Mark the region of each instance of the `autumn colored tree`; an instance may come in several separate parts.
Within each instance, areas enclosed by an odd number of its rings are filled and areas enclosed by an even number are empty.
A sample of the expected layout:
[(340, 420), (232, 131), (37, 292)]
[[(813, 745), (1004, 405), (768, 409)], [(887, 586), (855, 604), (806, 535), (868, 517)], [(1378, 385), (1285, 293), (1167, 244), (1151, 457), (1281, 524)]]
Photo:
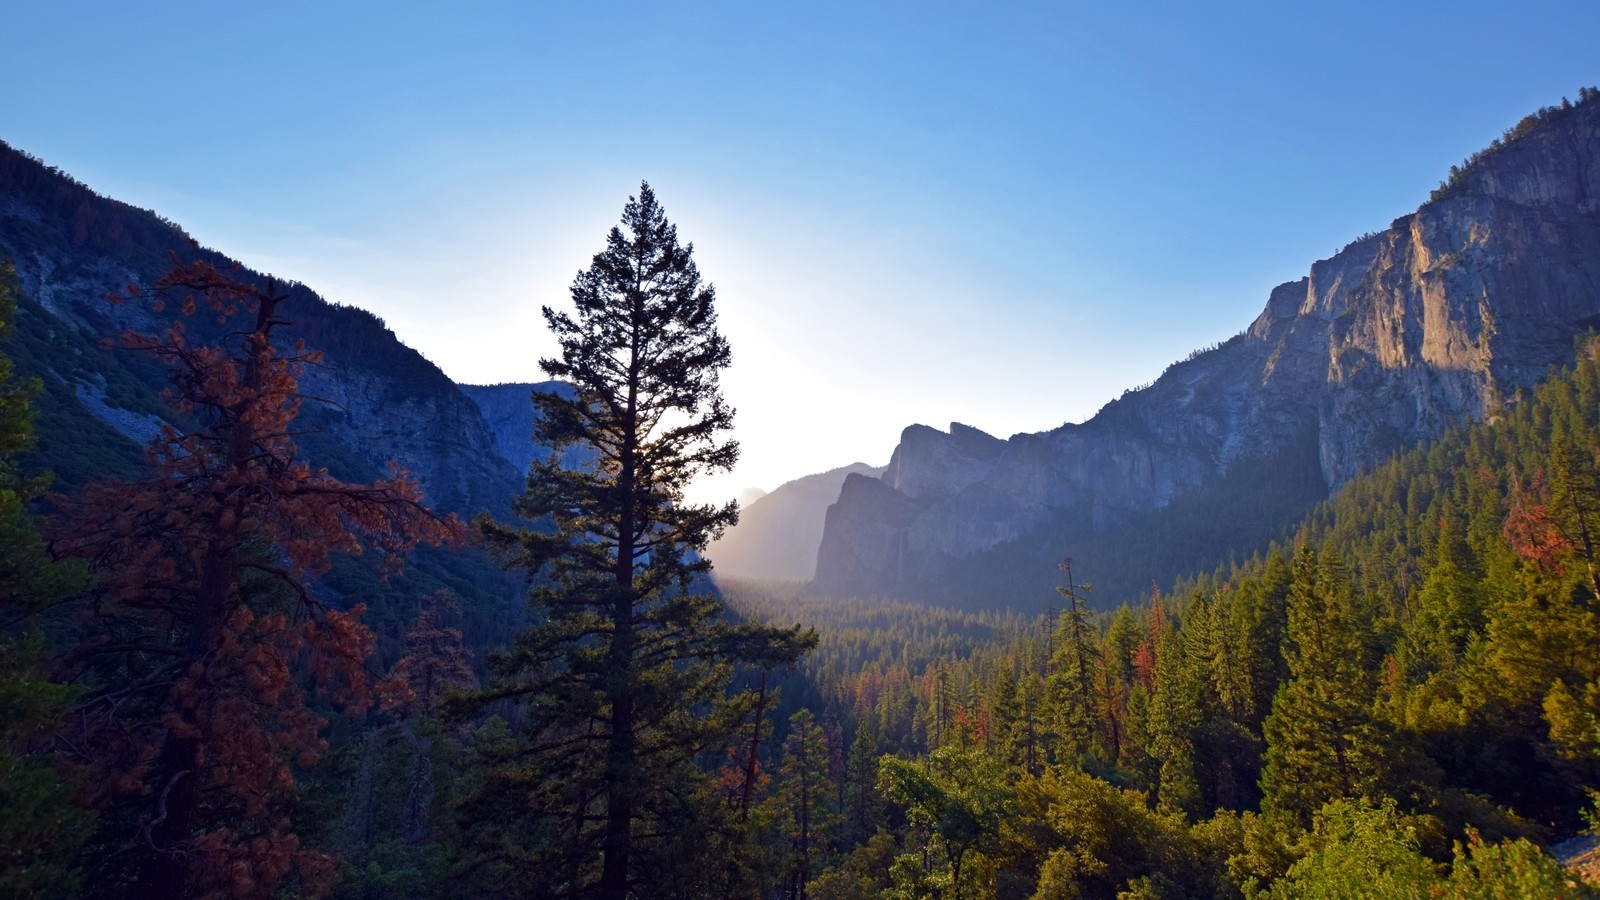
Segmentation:
[[(571, 284), (572, 313), (543, 310), (560, 347), (560, 357), (540, 361), (546, 374), (571, 386), (571, 393), (535, 393), (534, 439), (555, 452), (530, 470), (527, 491), (513, 506), (532, 528), (484, 522), (485, 536), (507, 563), (541, 577), (530, 594), (541, 623), (518, 637), (514, 647), (489, 662), (495, 678), (477, 697), (480, 704), (502, 699), (521, 701), (523, 761), (505, 771), (499, 789), (526, 795), (531, 834), (544, 843), (534, 877), (553, 880), (553, 891), (622, 899), (675, 863), (658, 853), (698, 792), (683, 786), (699, 777), (687, 763), (736, 729), (753, 705), (751, 697), (725, 697), (734, 663), (774, 669), (793, 661), (815, 641), (797, 630), (729, 622), (719, 597), (695, 590), (710, 563), (696, 554), (738, 516), (735, 503), (719, 507), (684, 502), (684, 490), (699, 474), (729, 470), (737, 458), (738, 444), (724, 438), (734, 415), (721, 396), (719, 377), (732, 355), (716, 326), (715, 297), (646, 183), (591, 263)], [(566, 469), (559, 454), (575, 446), (593, 451), (593, 465)]]
[(478, 686), (478, 680), (472, 666), (472, 654), (465, 646), (460, 628), (444, 624), (444, 616), (457, 602), (449, 589), (442, 589), (425, 600), (422, 610), (406, 635), (406, 655), (396, 662), (391, 674), (404, 683), (410, 694), (407, 706), (418, 713), (429, 714), (435, 710), (445, 692), (451, 690), (469, 690)]
[[(424, 507), (418, 485), (400, 472), (387, 481), (363, 485), (341, 483), (297, 455), (293, 423), (303, 401), (297, 377), (320, 357), (300, 344), (287, 348), (276, 339), (286, 292), (276, 280), (259, 281), (197, 261), (176, 266), (146, 291), (130, 285), (125, 298), (144, 297), (157, 312), (174, 303), (179, 313), (162, 334), (124, 334), (123, 346), (152, 355), (171, 367), (173, 418), (150, 448), (152, 472), (140, 481), (93, 484), (64, 506), (52, 529), (55, 551), (87, 560), (100, 580), (83, 611), (86, 639), (62, 661), (64, 673), (90, 686), (63, 737), (91, 765), (92, 802), (107, 808), (108, 840), (126, 842), (129, 851), (107, 854), (95, 881), (105, 893), (168, 897), (270, 897), (290, 883), (303, 895), (320, 895), (332, 885), (333, 861), (302, 844), (293, 823), (294, 769), (313, 765), (323, 752), (322, 717), (310, 708), (296, 673), (307, 673), (333, 704), (359, 710), (373, 702), (376, 681), (365, 666), (374, 639), (359, 622), (362, 606), (340, 611), (317, 597), (312, 581), (329, 567), (331, 555), (377, 548), (394, 561), (416, 544), (458, 541), (459, 526)], [(215, 345), (197, 346), (189, 340), (184, 320), (200, 313), (235, 328)]]

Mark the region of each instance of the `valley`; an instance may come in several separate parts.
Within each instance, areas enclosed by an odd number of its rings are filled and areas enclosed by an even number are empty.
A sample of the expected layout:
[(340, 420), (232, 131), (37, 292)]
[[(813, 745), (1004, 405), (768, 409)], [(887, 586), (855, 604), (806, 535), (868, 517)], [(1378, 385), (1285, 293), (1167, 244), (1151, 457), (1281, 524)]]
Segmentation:
[(18, 896), (649, 897), (994, 897), (1597, 896), (1547, 851), (1594, 828), (1600, 780), (1600, 147), (1600, 93), (1587, 89), (1533, 113), (1445, 178), (1429, 200), (1272, 291), (1261, 314), (1233, 338), (1193, 353), (1083, 421), (1002, 438), (962, 424), (906, 426), (883, 467), (860, 461), (786, 482), (735, 510), (685, 501), (685, 486), (737, 459), (736, 420), (717, 379), (731, 361), (709, 288), (649, 184), (643, 182), (562, 307), (544, 313), (561, 346), (539, 382), (459, 385), (376, 317), (198, 246), (173, 222), (105, 196), (20, 150), (0, 144), (0, 286), (6, 330), (0, 379), (0, 593), (7, 630), (1, 636), (0, 891)]

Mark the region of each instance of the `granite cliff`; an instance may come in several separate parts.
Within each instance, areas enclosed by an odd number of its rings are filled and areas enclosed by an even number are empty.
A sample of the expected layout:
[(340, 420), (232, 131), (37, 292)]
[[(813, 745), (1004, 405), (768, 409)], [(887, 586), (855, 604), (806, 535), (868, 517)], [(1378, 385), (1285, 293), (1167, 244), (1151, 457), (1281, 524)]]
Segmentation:
[[(1259, 317), (1239, 335), (1170, 367), (1153, 385), (1124, 394), (1088, 421), (1001, 440), (956, 424), (947, 433), (916, 424), (906, 429), (882, 478), (850, 476), (826, 516), (813, 590), (831, 594), (924, 596), (981, 605), (1044, 605), (1059, 557), (1078, 557), (1077, 572), (1115, 587), (1101, 602), (1121, 600), (1140, 587), (1260, 546), (1329, 491), (1398, 449), (1437, 437), (1451, 421), (1489, 416), (1571, 357), (1575, 338), (1600, 323), (1600, 102), (1586, 92), (1585, 102), (1533, 115), (1457, 172), (1417, 211), (1313, 264), (1305, 277), (1274, 289)], [(1248, 520), (1219, 547), (1212, 532)], [(1142, 562), (1127, 544), (1146, 541)], [(1225, 496), (1216, 487), (1232, 476), (1234, 489)]]
[[(532, 441), (533, 409), (531, 398), (533, 392), (553, 392), (571, 396), (573, 389), (562, 382), (548, 381), (537, 383), (506, 383), (486, 386), (459, 385), (459, 390), (477, 405), (492, 433), (495, 447), (502, 457), (508, 461), (521, 478), (526, 475), (534, 461), (544, 459), (549, 449)], [(567, 466), (578, 466), (589, 458), (590, 454), (571, 447), (562, 457)]]

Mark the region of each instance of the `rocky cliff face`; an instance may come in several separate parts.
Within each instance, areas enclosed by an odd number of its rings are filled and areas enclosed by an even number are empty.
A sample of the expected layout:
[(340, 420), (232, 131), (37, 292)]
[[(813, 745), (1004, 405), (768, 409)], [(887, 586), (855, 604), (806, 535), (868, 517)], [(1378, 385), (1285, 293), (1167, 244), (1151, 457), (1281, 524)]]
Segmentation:
[[(1102, 536), (1133, 527), (1153, 512), (1222, 478), (1242, 463), (1273, 460), (1311, 442), (1326, 487), (1336, 487), (1397, 449), (1436, 437), (1450, 421), (1483, 417), (1571, 357), (1575, 336), (1600, 323), (1600, 102), (1592, 101), (1553, 112), (1506, 144), (1482, 155), (1431, 202), (1312, 266), (1305, 278), (1275, 288), (1258, 319), (1233, 340), (1170, 367), (1155, 384), (1114, 401), (1087, 422), (1000, 441), (958, 425), (947, 434), (917, 424), (907, 428), (882, 479), (848, 478), (828, 516), (819, 551), (816, 590), (829, 593), (935, 595), (957, 572), (966, 593), (983, 595), (1004, 573), (974, 571), (974, 560), (1003, 558), (1006, 546), (1027, 544), (1041, 568), (1047, 555), (1071, 555), (1089, 532), (1060, 526), (1069, 519)], [(1080, 560), (1077, 569), (1094, 579), (1094, 560)], [(1015, 602), (1016, 598), (987, 596), (988, 603)]]
[[(495, 445), (500, 455), (508, 461), (519, 474), (525, 476), (533, 462), (546, 457), (549, 448), (532, 442), (534, 411), (530, 396), (535, 392), (556, 392), (570, 395), (573, 389), (560, 382), (550, 381), (538, 383), (509, 383), (486, 386), (460, 385), (460, 390), (477, 405), (492, 432)], [(589, 455), (576, 450), (568, 450), (563, 461), (571, 467), (582, 463)]]
[[(0, 143), (0, 257), (11, 260), (28, 303), (18, 322), (42, 349), (28, 373), (60, 383), (62, 390), (46, 390), (49, 397), (77, 398), (78, 409), (60, 410), (64, 421), (103, 422), (137, 443), (149, 439), (156, 394), (165, 384), (165, 371), (134, 354), (81, 350), (129, 328), (147, 331), (159, 326), (158, 315), (141, 303), (107, 304), (106, 294), (154, 281), (170, 267), (169, 252), (187, 261), (200, 254), (221, 265), (233, 264), (219, 254), (194, 248), (178, 227), (154, 214), (103, 197), (27, 155)], [(364, 311), (328, 303), (305, 286), (293, 285), (283, 314), (293, 322), (286, 335), (325, 352), (324, 366), (309, 369), (302, 379), (303, 392), (337, 404), (305, 403), (300, 423), (318, 431), (298, 439), (309, 457), (344, 479), (369, 480), (386, 474), (391, 459), (419, 479), (432, 506), (469, 515), (484, 510), (502, 512), (521, 486), (518, 470), (502, 455), (494, 433), (477, 405), (435, 366), (403, 344), (376, 317)], [(196, 316), (188, 325), (197, 340), (216, 339), (222, 325)], [(72, 443), (72, 434), (45, 434), (40, 442)]]

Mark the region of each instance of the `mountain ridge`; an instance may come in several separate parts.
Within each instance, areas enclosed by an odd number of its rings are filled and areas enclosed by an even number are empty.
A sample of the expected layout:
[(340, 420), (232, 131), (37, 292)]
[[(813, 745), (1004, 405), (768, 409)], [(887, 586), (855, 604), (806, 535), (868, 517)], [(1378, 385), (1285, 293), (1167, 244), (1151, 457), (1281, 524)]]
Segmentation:
[[(1273, 289), (1261, 314), (1240, 335), (1170, 366), (1154, 383), (1110, 402), (1087, 422), (1011, 436), (996, 455), (970, 450), (970, 436), (908, 426), (881, 486), (850, 478), (826, 518), (813, 591), (826, 594), (912, 596), (982, 605), (1026, 603), (1001, 573), (983, 572), (974, 559), (1025, 543), (1024, 563), (1038, 573), (1023, 591), (1049, 593), (1054, 558), (1079, 555), (1073, 548), (1123, 530), (1220, 478), (1243, 461), (1267, 462), (1311, 441), (1323, 484), (1314, 492), (1297, 483), (1305, 507), (1393, 451), (1437, 436), (1451, 421), (1482, 417), (1570, 359), (1573, 338), (1600, 318), (1600, 107), (1587, 92), (1579, 105), (1537, 112), (1453, 174), (1420, 209), (1312, 264), (1306, 276)], [(1099, 559), (1079, 559), (1086, 576), (1136, 588), (1173, 572), (1095, 572)], [(1240, 542), (1258, 545), (1274, 535), (1257, 532)]]
[[(100, 194), (53, 166), (0, 140), (0, 256), (10, 260), (27, 302), (18, 329), (30, 333), (38, 351), (23, 362), (24, 374), (40, 377), (63, 422), (107, 424), (135, 445), (150, 429), (133, 427), (162, 412), (155, 395), (165, 386), (165, 371), (121, 350), (98, 348), (103, 339), (126, 330), (152, 331), (166, 319), (142, 303), (109, 304), (106, 295), (152, 283), (178, 259), (202, 258), (254, 281), (268, 278), (215, 251), (198, 245), (174, 221)], [(305, 404), (300, 421), (312, 432), (299, 438), (304, 452), (342, 478), (361, 481), (384, 476), (392, 459), (418, 479), (431, 505), (468, 516), (486, 510), (502, 515), (521, 484), (518, 471), (502, 454), (481, 409), (437, 366), (399, 340), (381, 319), (369, 311), (328, 301), (300, 282), (287, 280), (289, 336), (325, 353), (324, 365), (308, 368), (301, 380), (306, 393), (332, 402)], [(36, 458), (48, 463), (65, 454), (72, 435), (42, 429)], [(201, 316), (187, 326), (198, 341), (216, 339), (220, 325)], [(68, 485), (97, 477), (91, 466), (68, 479)], [(118, 396), (108, 396), (107, 385), (121, 386)], [(136, 459), (136, 449), (114, 451)]]

